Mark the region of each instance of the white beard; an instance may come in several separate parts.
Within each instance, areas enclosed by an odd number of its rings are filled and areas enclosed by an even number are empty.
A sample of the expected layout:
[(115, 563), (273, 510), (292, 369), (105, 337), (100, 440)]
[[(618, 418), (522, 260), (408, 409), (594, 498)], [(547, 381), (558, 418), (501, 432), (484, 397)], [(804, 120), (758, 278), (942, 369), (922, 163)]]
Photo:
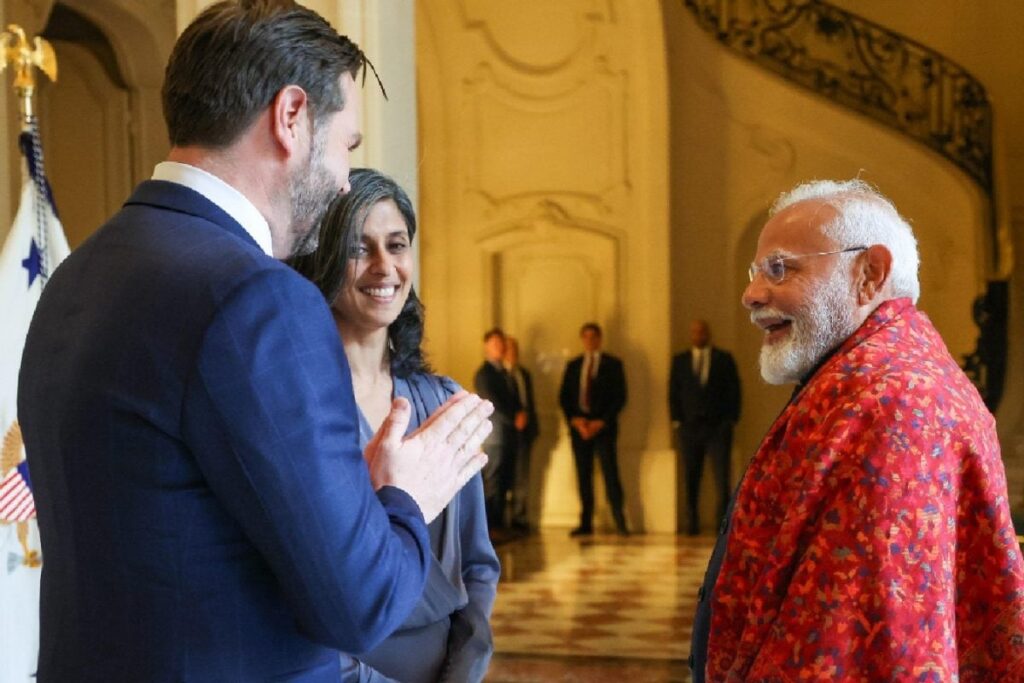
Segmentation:
[(807, 295), (807, 304), (787, 315), (777, 309), (763, 308), (751, 313), (751, 320), (774, 317), (791, 320), (790, 335), (783, 341), (772, 344), (764, 343), (760, 351), (760, 370), (765, 381), (775, 385), (798, 382), (809, 372), (831, 351), (851, 335), (858, 327), (851, 300), (851, 283), (844, 273), (837, 272), (835, 276)]

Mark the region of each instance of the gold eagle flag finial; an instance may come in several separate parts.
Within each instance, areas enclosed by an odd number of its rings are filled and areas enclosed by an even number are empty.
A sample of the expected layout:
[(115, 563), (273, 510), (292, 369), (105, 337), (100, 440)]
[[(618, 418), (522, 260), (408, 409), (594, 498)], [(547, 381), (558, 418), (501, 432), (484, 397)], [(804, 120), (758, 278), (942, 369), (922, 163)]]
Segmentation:
[(28, 126), (33, 118), (32, 99), (35, 89), (35, 76), (33, 67), (37, 68), (47, 75), (51, 81), (57, 82), (57, 61), (53, 47), (49, 42), (37, 36), (30, 43), (21, 26), (10, 24), (7, 31), (0, 33), (0, 73), (9, 66), (14, 70), (14, 88), (20, 104), (23, 126)]

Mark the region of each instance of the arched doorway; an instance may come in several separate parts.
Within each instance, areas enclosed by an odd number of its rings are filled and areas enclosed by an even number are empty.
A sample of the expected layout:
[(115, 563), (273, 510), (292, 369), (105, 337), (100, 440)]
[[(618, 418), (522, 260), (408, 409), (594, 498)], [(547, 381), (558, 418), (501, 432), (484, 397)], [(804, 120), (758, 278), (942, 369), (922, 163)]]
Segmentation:
[(429, 351), (436, 367), (468, 385), (481, 361), (480, 335), (497, 323), (521, 339), (523, 359), (533, 372), (542, 435), (531, 468), (531, 490), (538, 507), (533, 522), (548, 526), (574, 526), (579, 507), (568, 436), (555, 396), (565, 361), (579, 352), (579, 324), (592, 319), (604, 325), (606, 350), (624, 359), (630, 399), (620, 421), (619, 460), (629, 522), (636, 530), (674, 530), (673, 456), (668, 442), (665, 393), (669, 360), (669, 306), (667, 90), (661, 11), (657, 3), (615, 3), (604, 0), (524, 0), (513, 5), (476, 0), (427, 0), (416, 4), (423, 298), (426, 304)]

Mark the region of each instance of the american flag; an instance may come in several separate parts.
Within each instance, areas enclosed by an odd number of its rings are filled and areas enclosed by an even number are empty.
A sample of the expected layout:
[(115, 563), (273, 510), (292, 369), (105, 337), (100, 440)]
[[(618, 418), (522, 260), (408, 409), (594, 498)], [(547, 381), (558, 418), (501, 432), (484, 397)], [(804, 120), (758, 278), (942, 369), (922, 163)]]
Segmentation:
[(19, 465), (13, 468), (10, 472), (0, 483), (0, 520), (7, 522), (24, 522), (32, 518), (36, 515), (30, 480), (26, 461), (22, 461)]

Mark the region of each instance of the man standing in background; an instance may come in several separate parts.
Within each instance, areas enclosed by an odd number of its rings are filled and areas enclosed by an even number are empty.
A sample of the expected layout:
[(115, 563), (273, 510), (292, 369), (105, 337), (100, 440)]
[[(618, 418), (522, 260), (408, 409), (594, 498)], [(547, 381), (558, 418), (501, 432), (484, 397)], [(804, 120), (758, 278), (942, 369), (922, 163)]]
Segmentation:
[(742, 302), (763, 334), (760, 361), (761, 376), (770, 384), (796, 384), (793, 395), (755, 452), (735, 497), (727, 527), (715, 546), (699, 596), (691, 649), (694, 681), (954, 681), (979, 683), (1024, 681), (1024, 564), (1010, 516), (1005, 475), (993, 417), (925, 314), (917, 309), (919, 256), (913, 230), (888, 199), (863, 181), (810, 181), (779, 197), (759, 237)]
[(495, 327), (486, 332), (483, 339), (485, 359), (474, 376), (475, 391), (494, 405), (494, 412), (491, 417), (493, 429), (483, 445), (489, 459), (483, 470), (484, 488), (489, 530), (494, 541), (506, 540), (506, 510), (508, 494), (512, 488), (516, 465), (517, 439), (516, 416), (520, 411), (520, 405), (510, 376), (503, 364), (506, 351), (506, 337), (502, 329)]
[(560, 405), (569, 425), (576, 468), (581, 506), (580, 525), (570, 532), (570, 536), (591, 535), (593, 531), (594, 494), (593, 487), (593, 465), (595, 453), (599, 458), (605, 483), (607, 497), (619, 535), (629, 535), (623, 511), (623, 492), (619, 476), (617, 461), (618, 416), (625, 405), (627, 397), (626, 379), (621, 359), (602, 351), (602, 330), (596, 322), (588, 322), (581, 327), (580, 337), (585, 353), (569, 361), (564, 372), (559, 395)]
[(728, 352), (710, 345), (711, 333), (708, 323), (703, 320), (694, 320), (691, 325), (692, 348), (673, 357), (669, 386), (669, 408), (679, 454), (677, 469), (677, 531), (686, 530), (692, 537), (700, 532), (698, 498), (705, 459), (710, 459), (714, 474), (718, 501), (717, 513), (719, 525), (724, 517), (731, 490), (730, 466), (733, 429), (740, 415), (740, 384), (735, 362)]
[(528, 510), (530, 484), (529, 477), (531, 448), (539, 433), (539, 429), (535, 407), (531, 373), (519, 363), (519, 346), (516, 337), (507, 336), (504, 364), (520, 407), (514, 418), (514, 424), (516, 431), (516, 448), (514, 479), (512, 489), (511, 527), (516, 533), (527, 533), (530, 529)]

